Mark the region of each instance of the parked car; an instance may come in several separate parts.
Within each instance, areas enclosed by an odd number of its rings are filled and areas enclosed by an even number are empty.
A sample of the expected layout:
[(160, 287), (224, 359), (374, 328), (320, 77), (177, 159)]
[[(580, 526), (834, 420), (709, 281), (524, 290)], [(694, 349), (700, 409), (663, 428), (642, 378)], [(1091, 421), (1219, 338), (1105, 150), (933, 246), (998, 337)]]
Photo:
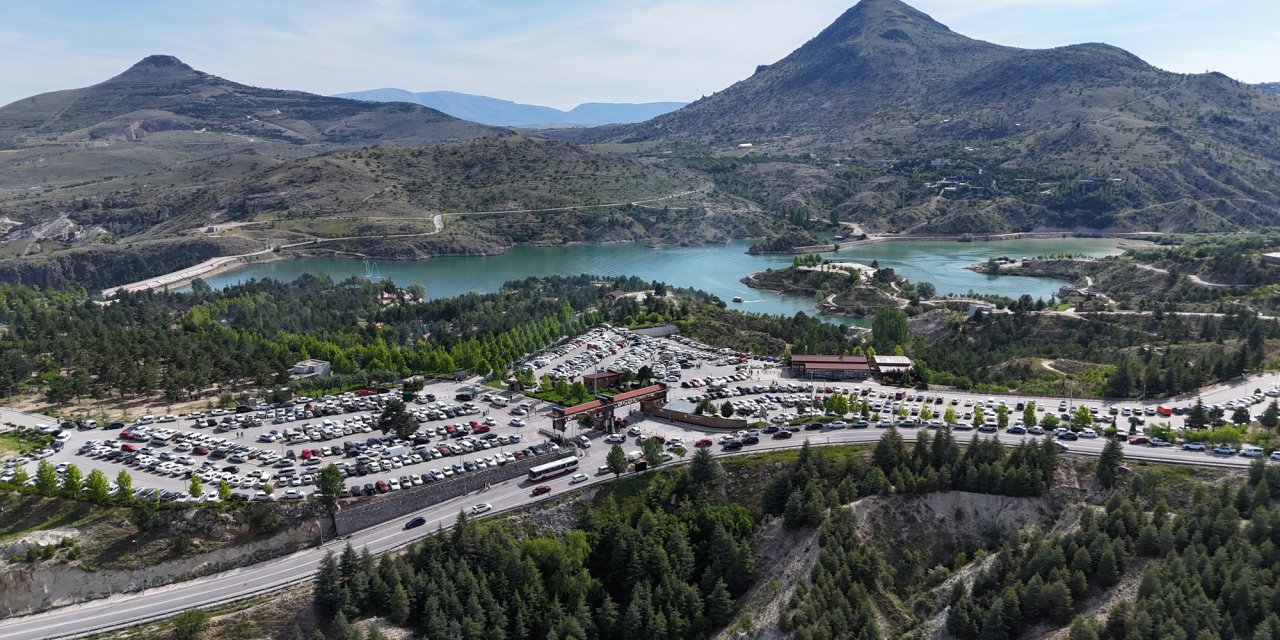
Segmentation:
[(1182, 450), (1187, 451), (1194, 451), (1201, 452), (1206, 451), (1206, 447), (1204, 443), (1198, 442), (1193, 442), (1191, 443), (1186, 443), (1182, 446)]

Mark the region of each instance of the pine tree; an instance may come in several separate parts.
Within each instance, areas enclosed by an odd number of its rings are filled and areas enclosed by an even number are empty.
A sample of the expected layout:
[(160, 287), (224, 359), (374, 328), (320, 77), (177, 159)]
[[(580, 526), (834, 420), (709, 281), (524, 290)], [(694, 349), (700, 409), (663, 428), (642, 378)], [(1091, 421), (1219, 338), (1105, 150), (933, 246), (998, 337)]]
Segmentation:
[(410, 613), (410, 602), (407, 594), (405, 590), (400, 584), (396, 584), (387, 600), (387, 608), (390, 619), (397, 624), (403, 624), (408, 621)]
[(1099, 636), (1092, 623), (1082, 617), (1077, 616), (1073, 621), (1068, 636), (1069, 640), (1099, 640)]
[(1120, 468), (1124, 460), (1123, 448), (1117, 440), (1109, 438), (1098, 460), (1096, 471), (1096, 476), (1102, 485), (1107, 488), (1114, 487), (1118, 478)]
[(1100, 585), (1107, 587), (1114, 586), (1119, 580), (1119, 573), (1116, 556), (1109, 543), (1103, 549), (1099, 557), (1095, 576)]
[(343, 587), (336, 559), (331, 551), (324, 556), (316, 574), (314, 600), (317, 611), (325, 618), (329, 618), (339, 611), (344, 599), (342, 593)]
[(715, 586), (707, 596), (705, 602), (706, 613), (712, 624), (718, 627), (722, 626), (731, 619), (733, 612), (733, 600), (723, 580), (717, 580)]

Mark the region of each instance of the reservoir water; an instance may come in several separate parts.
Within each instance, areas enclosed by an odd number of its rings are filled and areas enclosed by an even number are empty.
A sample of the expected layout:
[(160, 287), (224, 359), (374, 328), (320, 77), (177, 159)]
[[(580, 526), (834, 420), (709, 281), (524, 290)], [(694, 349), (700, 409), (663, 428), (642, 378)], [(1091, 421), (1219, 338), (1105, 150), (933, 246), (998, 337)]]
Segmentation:
[[(792, 255), (750, 255), (745, 252), (752, 242), (738, 241), (726, 245), (652, 248), (638, 243), (544, 247), (516, 247), (499, 256), (443, 257), (417, 261), (373, 261), (369, 263), (377, 277), (389, 278), (401, 286), (417, 282), (425, 287), (429, 298), (449, 297), (470, 291), (494, 292), (505, 282), (530, 276), (590, 274), (600, 276), (632, 275), (677, 286), (696, 288), (716, 295), (735, 308), (752, 312), (791, 315), (799, 311), (815, 314), (815, 300), (782, 296), (745, 287), (739, 279), (761, 270), (790, 266)], [(855, 261), (889, 267), (914, 282), (933, 282), (939, 294), (986, 293), (1016, 298), (1024, 294), (1047, 299), (1063, 282), (1044, 278), (984, 275), (963, 268), (997, 256), (1028, 257), (1063, 252), (1095, 257), (1121, 253), (1116, 239), (1063, 238), (976, 242), (884, 242), (822, 255), (825, 259)], [(353, 259), (305, 258), (252, 265), (209, 278), (207, 282), (216, 289), (254, 278), (271, 278), (288, 281), (306, 273), (328, 275), (335, 280), (366, 273), (365, 262)], [(849, 319), (832, 318), (836, 322), (866, 324)], [(736, 295), (743, 297), (743, 304), (729, 303)]]

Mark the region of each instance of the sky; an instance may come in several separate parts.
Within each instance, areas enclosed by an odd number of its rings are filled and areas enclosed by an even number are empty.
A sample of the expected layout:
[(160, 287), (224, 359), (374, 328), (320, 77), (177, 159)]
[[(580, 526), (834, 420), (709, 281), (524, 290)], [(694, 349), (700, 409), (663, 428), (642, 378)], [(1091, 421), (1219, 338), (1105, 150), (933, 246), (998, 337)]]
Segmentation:
[[(327, 94), (387, 87), (416, 91), (453, 90), (566, 109), (582, 102), (690, 101), (726, 87), (800, 46), (854, 4), (851, 0), (321, 0), (0, 0), (0, 105), (41, 92), (91, 85), (117, 74), (148, 54), (173, 54), (197, 69), (246, 84)], [(1280, 0), (917, 0), (909, 3), (962, 34), (1005, 45), (1037, 49), (1083, 42), (1105, 42), (1127, 49), (1152, 64), (1174, 72), (1219, 71), (1247, 83), (1280, 80)]]

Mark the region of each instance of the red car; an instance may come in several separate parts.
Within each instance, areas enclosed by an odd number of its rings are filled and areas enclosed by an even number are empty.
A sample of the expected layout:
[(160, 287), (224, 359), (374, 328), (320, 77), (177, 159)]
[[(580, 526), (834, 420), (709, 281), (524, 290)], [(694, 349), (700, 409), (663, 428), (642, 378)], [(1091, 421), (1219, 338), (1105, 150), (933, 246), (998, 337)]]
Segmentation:
[(137, 451), (139, 448), (132, 444), (125, 443), (121, 445), (121, 450), (123, 451), (132, 453)]
[(546, 494), (550, 493), (552, 489), (549, 485), (541, 485), (534, 488), (531, 493), (531, 496), (537, 496)]
[(301, 453), (301, 459), (306, 460), (312, 458), (314, 454), (311, 450), (307, 449), (303, 449)]
[(1128, 437), (1128, 444), (1138, 445), (1141, 444), (1149, 444), (1149, 440), (1148, 437), (1140, 435), (1137, 435)]
[(661, 443), (665, 443), (665, 441), (666, 441), (664, 437), (660, 435), (653, 435), (649, 437), (650, 440), (654, 440)]
[(490, 426), (481, 424), (474, 427), (472, 431), (473, 434), (481, 434), (489, 432), (491, 430)]
[(792, 437), (792, 432), (785, 430), (781, 430), (773, 434), (772, 439), (788, 439)]
[(694, 445), (696, 447), (708, 447), (712, 446), (713, 442), (710, 438), (704, 438), (695, 442)]
[(379, 481), (375, 484), (375, 488), (378, 493), (385, 493), (390, 490), (390, 486), (387, 482), (383, 481)]
[(205, 455), (209, 453), (209, 449), (204, 446), (198, 445), (193, 447), (192, 452), (194, 454), (201, 455)]

